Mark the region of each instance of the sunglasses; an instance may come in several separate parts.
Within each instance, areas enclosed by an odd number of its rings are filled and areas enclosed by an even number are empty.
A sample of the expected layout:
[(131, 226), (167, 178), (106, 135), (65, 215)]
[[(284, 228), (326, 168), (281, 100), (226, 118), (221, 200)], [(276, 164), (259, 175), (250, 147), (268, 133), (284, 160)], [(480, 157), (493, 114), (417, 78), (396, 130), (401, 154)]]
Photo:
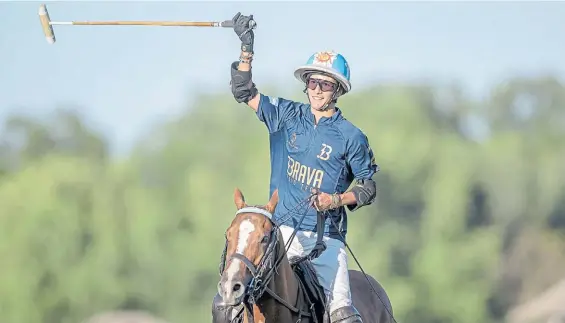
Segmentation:
[(311, 90), (315, 90), (319, 84), (322, 91), (325, 92), (333, 92), (335, 89), (337, 85), (336, 84), (329, 81), (311, 78), (310, 77), (307, 81), (307, 87)]

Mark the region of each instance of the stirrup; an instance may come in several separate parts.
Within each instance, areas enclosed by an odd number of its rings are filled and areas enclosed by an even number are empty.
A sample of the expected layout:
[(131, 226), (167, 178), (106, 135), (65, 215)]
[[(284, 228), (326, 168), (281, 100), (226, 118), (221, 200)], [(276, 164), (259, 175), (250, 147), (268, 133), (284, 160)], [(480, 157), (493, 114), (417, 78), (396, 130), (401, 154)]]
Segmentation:
[(353, 305), (349, 306), (346, 306), (339, 308), (331, 313), (330, 318), (330, 323), (363, 323), (360, 313), (357, 310)]

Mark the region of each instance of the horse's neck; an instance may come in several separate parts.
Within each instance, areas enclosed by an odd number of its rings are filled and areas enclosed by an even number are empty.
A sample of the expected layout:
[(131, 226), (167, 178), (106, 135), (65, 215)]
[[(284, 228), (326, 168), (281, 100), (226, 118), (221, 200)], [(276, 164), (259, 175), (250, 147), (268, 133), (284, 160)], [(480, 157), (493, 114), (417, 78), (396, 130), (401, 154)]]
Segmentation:
[[(296, 277), (291, 267), (288, 259), (286, 255), (285, 245), (282, 236), (279, 231), (277, 256), (284, 255), (280, 263), (268, 285), (268, 287), (275, 294), (292, 306), (296, 306), (299, 285)], [(253, 311), (258, 312), (267, 318), (273, 318), (277, 316), (278, 320), (291, 319), (293, 314), (289, 309), (271, 296), (266, 293), (263, 295), (268, 299), (261, 308), (255, 308)]]
[(286, 254), (285, 245), (283, 238), (279, 231), (278, 246), (278, 255), (284, 255), (276, 271), (274, 278), (270, 282), (270, 288), (272, 288), (274, 292), (280, 295), (285, 295), (284, 299), (293, 305), (295, 304), (299, 286), (297, 279), (293, 271), (288, 258)]

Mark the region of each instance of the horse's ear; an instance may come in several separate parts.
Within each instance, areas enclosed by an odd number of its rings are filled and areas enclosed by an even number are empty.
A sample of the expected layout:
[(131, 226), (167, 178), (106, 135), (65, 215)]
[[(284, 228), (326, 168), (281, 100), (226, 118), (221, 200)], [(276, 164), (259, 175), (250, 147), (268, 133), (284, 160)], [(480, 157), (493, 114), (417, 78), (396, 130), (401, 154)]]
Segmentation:
[(235, 188), (234, 195), (234, 202), (238, 210), (244, 208), (246, 205), (243, 194), (242, 193), (239, 189), (240, 188)]
[(273, 193), (270, 200), (269, 201), (266, 206), (266, 209), (271, 213), (273, 213), (277, 205), (279, 200), (278, 193), (278, 189), (276, 189)]

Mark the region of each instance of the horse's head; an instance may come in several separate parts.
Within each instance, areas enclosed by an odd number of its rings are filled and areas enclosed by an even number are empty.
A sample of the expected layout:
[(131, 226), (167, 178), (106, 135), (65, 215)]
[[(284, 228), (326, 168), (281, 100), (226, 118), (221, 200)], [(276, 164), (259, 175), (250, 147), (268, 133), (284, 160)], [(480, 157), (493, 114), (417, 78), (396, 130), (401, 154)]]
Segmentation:
[(249, 206), (245, 203), (244, 198), (240, 190), (236, 189), (234, 193), (234, 201), (238, 211), (226, 233), (225, 269), (222, 274), (218, 287), (218, 291), (226, 305), (237, 305), (243, 301), (248, 288), (253, 289), (259, 287), (264, 283), (265, 275), (272, 269), (276, 253), (278, 230), (272, 219), (272, 214), (278, 202), (278, 192), (275, 191), (269, 202), (263, 206)]

